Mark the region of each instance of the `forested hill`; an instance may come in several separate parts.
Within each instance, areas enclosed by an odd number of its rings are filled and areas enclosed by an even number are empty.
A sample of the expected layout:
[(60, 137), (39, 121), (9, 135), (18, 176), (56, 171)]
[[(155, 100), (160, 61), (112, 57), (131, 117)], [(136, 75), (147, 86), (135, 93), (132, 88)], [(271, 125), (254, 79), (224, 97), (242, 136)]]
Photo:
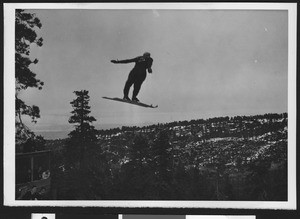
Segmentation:
[(86, 152), (84, 158), (79, 167), (74, 160), (78, 153), (74, 144), (68, 145), (62, 154), (55, 154), (53, 172), (53, 187), (56, 192), (58, 199), (87, 199), (174, 200), (287, 200), (287, 114), (269, 114), (254, 116), (232, 117), (226, 117), (177, 122), (140, 127), (122, 127), (121, 129), (97, 130), (97, 142), (86, 145)]
[[(101, 147), (106, 149), (112, 153), (114, 158), (118, 156), (120, 166), (124, 162), (130, 161), (130, 153), (128, 153), (134, 146), (134, 150), (138, 150), (141, 154), (145, 153), (144, 149), (151, 154), (151, 149), (162, 133), (165, 133), (165, 140), (168, 144), (172, 159), (174, 163), (181, 162), (186, 168), (191, 166), (196, 167), (212, 166), (217, 162), (227, 166), (227, 167), (250, 163), (256, 160), (268, 160), (269, 165), (274, 165), (286, 163), (287, 141), (287, 113), (283, 114), (269, 114), (253, 116), (222, 117), (203, 120), (196, 120), (177, 122), (141, 127), (122, 127), (122, 129), (101, 130), (98, 134), (98, 138), (101, 143)], [(141, 138), (144, 143), (140, 148), (135, 142), (135, 138)]]
[(281, 133), (284, 133), (284, 128), (287, 128), (287, 112), (282, 114), (270, 114), (250, 116), (222, 117), (211, 118), (206, 120), (203, 119), (186, 121), (182, 121), (167, 123), (160, 123), (153, 125), (141, 127), (133, 126), (124, 126), (121, 128), (117, 128), (106, 130), (98, 130), (98, 139), (109, 139), (120, 135), (123, 133), (133, 132), (140, 133), (151, 133), (162, 130), (168, 130), (172, 136), (178, 139), (187, 139), (191, 136), (204, 140), (212, 138), (223, 137), (235, 137), (248, 138), (268, 134), (277, 130)]

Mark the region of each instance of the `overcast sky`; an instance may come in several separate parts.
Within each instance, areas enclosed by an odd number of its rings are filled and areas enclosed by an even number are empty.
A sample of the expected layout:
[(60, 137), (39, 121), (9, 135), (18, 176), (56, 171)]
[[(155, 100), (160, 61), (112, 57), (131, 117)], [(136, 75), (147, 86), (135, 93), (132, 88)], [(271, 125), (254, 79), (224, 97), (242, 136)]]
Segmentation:
[[(39, 105), (41, 117), (35, 125), (28, 122), (27, 125), (36, 131), (60, 131), (73, 126), (68, 124), (72, 109), (70, 103), (75, 97), (74, 91), (84, 89), (89, 91), (91, 110), (91, 114), (98, 120), (93, 124), (99, 129), (122, 125), (136, 125), (224, 116), (249, 115), (287, 112), (288, 46), (288, 11), (241, 10), (64, 10), (32, 10), (40, 19), (43, 26), (37, 32), (44, 40), (44, 45), (39, 48), (32, 46), (31, 56), (39, 59), (39, 64), (31, 66), (38, 78), (45, 82), (43, 90), (29, 89), (22, 93), (21, 97), (30, 104)], [(135, 64), (111, 64), (110, 59), (127, 59), (141, 55), (146, 51), (150, 52), (153, 59), (153, 74), (148, 74), (138, 97), (142, 102), (160, 106), (155, 109), (144, 108), (133, 105), (102, 99), (102, 96), (115, 97), (123, 97), (123, 87), (130, 71)]]

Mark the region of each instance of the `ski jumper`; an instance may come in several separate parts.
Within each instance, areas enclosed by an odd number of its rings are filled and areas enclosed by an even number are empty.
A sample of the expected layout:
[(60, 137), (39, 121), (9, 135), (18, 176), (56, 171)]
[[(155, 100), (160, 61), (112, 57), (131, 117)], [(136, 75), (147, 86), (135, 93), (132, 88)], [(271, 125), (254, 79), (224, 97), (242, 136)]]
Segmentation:
[(130, 72), (127, 80), (124, 87), (123, 94), (124, 92), (124, 97), (128, 97), (128, 94), (131, 86), (134, 85), (133, 96), (132, 94), (132, 99), (136, 98), (140, 90), (141, 86), (143, 82), (146, 78), (147, 73), (146, 69), (150, 73), (152, 73), (151, 67), (154, 60), (150, 57), (138, 56), (138, 57), (131, 59), (117, 61), (116, 63), (128, 63), (135, 62), (135, 66), (134, 67)]

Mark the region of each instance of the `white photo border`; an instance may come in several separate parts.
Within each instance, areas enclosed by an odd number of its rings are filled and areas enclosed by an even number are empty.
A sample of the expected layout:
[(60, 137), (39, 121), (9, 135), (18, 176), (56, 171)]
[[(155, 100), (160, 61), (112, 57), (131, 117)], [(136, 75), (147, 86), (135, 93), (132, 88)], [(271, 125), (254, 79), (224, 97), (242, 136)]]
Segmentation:
[[(3, 126), (4, 134), (4, 200), (4, 205), (9, 206), (49, 206), (53, 207), (57, 206), (62, 207), (110, 207), (133, 208), (210, 208), (249, 209), (287, 209), (291, 210), (296, 209), (296, 139), (296, 77), (297, 19), (297, 3), (6, 3), (4, 6), (4, 122)], [(117, 200), (93, 201), (27, 201), (15, 200), (15, 115), (15, 80), (14, 76), (15, 68), (14, 63), (15, 51), (14, 47), (15, 9), (25, 9), (121, 9), (157, 9), (180, 10), (184, 9), (213, 10), (288, 10), (288, 119), (288, 201), (198, 201), (121, 201)]]

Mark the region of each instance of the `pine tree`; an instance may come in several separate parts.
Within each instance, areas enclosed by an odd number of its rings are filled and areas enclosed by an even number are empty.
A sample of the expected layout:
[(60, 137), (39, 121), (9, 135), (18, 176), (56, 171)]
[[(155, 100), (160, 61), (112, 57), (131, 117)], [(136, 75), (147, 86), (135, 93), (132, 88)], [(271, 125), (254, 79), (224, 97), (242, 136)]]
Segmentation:
[(40, 21), (35, 15), (36, 14), (27, 13), (23, 10), (19, 9), (16, 9), (15, 18), (15, 66), (16, 92), (15, 97), (16, 107), (15, 111), (16, 119), (16, 138), (17, 142), (24, 142), (26, 139), (34, 137), (34, 134), (23, 124), (22, 120), (21, 115), (26, 115), (31, 117), (33, 122), (36, 122), (36, 119), (40, 117), (39, 107), (35, 106), (36, 105), (31, 106), (27, 105), (24, 101), (19, 98), (19, 94), (22, 90), (26, 90), (28, 87), (42, 89), (43, 82), (36, 78), (36, 74), (30, 70), (30, 65), (39, 63), (37, 59), (32, 60), (29, 58), (30, 52), (30, 47), (34, 44), (40, 47), (43, 45), (43, 39), (38, 37), (35, 31), (37, 28), (41, 28), (42, 25)]
[(87, 145), (96, 141), (97, 140), (96, 136), (96, 132), (95, 127), (91, 125), (96, 119), (92, 116), (88, 115), (91, 113), (89, 103), (90, 98), (88, 94), (89, 92), (85, 90), (79, 91), (74, 91), (77, 97), (76, 99), (70, 102), (73, 108), (72, 115), (69, 120), (69, 123), (76, 124), (74, 130), (68, 134), (70, 138), (68, 144), (68, 156), (71, 161), (79, 161), (80, 164), (83, 161)]

